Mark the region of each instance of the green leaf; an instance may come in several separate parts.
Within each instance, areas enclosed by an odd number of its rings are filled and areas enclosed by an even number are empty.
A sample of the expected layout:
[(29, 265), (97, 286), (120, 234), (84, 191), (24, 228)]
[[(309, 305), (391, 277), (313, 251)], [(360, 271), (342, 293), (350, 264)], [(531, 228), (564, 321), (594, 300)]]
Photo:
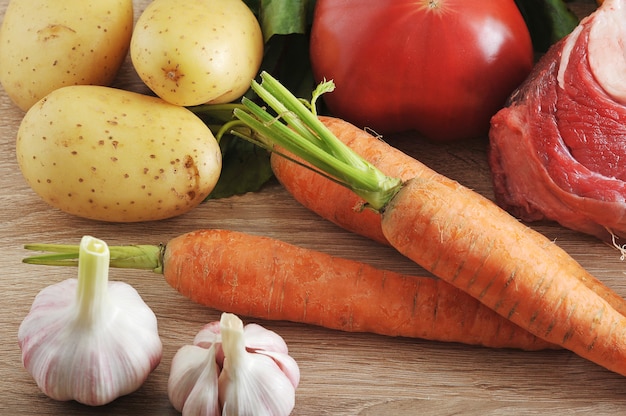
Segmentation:
[(275, 35), (305, 34), (312, 21), (312, 17), (315, 0), (243, 0), (257, 17), (260, 23), (264, 37), (266, 43)]
[(568, 8), (566, 3), (562, 0), (515, 0), (516, 3), (526, 23), (530, 33), (535, 51), (544, 52), (548, 50), (550, 46), (571, 32), (579, 23), (578, 17)]
[[(283, 84), (296, 94), (300, 96), (308, 96), (315, 86), (309, 56), (309, 44), (310, 28), (312, 24), (316, 0), (244, 0), (248, 6), (259, 19), (264, 37), (264, 57), (259, 72), (267, 72), (282, 80)], [(253, 94), (250, 90), (246, 95), (249, 98), (253, 98)]]
[(274, 176), (270, 164), (270, 153), (246, 141), (230, 135), (226, 135), (221, 138), (220, 144), (223, 156), (221, 175), (216, 186), (206, 200), (225, 198), (235, 195), (240, 195), (249, 192), (256, 192), (268, 181)]

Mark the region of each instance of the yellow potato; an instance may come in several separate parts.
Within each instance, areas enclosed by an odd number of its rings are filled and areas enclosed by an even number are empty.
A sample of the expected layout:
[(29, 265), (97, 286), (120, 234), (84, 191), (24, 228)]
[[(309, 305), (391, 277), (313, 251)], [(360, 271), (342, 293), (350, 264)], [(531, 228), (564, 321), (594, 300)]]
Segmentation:
[(44, 201), (61, 210), (85, 218), (114, 222), (133, 222), (164, 219), (185, 213), (201, 203), (216, 185), (221, 169), (221, 154), (219, 146), (209, 128), (190, 110), (167, 103), (158, 98), (103, 86), (68, 86), (56, 90), (34, 105), (25, 115), (17, 133), (16, 152), (20, 168), (29, 185)]
[(128, 52), (133, 26), (133, 0), (10, 0), (0, 31), (0, 82), (11, 99), (21, 110), (26, 110), (54, 89), (64, 86), (82, 84), (108, 85), (112, 82)]
[(131, 39), (130, 54), (134, 66), (140, 77), (151, 90), (166, 101), (183, 106), (189, 106), (210, 103), (224, 103), (234, 101), (246, 92), (259, 69), (263, 55), (263, 37), (258, 21), (248, 7), (240, 0), (154, 0), (139, 17)]

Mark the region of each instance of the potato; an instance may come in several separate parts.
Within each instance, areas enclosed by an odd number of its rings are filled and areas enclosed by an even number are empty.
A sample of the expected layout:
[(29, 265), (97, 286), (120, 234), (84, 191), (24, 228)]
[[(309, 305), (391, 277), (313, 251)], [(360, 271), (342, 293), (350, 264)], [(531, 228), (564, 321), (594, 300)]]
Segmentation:
[(133, 0), (101, 0), (95, 1), (73, 0), (10, 0), (0, 31), (0, 82), (11, 99), (21, 110), (26, 110), (50, 92), (62, 86), (82, 84), (110, 85), (127, 55), (133, 28)]
[(219, 146), (209, 128), (191, 110), (167, 103), (158, 98), (103, 86), (68, 86), (55, 90), (33, 106), (25, 115), (18, 129), (16, 147), (18, 163), (25, 178), (34, 191), (49, 204), (68, 213), (90, 219), (114, 222), (134, 222), (164, 219), (185, 213), (201, 203), (216, 185), (221, 169), (221, 154)]
[(139, 17), (131, 39), (130, 54), (134, 66), (141, 79), (157, 95), (171, 103), (183, 106), (189, 106), (210, 103), (214, 104), (230, 102), (242, 96), (248, 89), (252, 80), (258, 72), (263, 56), (263, 37), (258, 21), (249, 8), (240, 0), (154, 0)]

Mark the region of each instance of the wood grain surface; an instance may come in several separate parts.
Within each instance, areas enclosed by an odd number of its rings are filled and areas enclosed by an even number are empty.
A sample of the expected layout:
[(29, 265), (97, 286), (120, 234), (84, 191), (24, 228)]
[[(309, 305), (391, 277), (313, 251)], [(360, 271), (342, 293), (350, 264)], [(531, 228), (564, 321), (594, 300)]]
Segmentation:
[[(138, 391), (103, 407), (91, 408), (72, 402), (55, 402), (44, 396), (22, 366), (16, 335), (19, 324), (27, 313), (35, 295), (46, 286), (74, 275), (75, 270), (21, 264), (21, 258), (28, 254), (21, 248), (26, 242), (77, 243), (85, 233), (101, 238), (111, 244), (160, 243), (187, 231), (207, 227), (219, 227), (274, 237), (288, 242), (396, 270), (420, 273), (420, 269), (392, 250), (348, 233), (314, 215), (299, 205), (274, 181), (260, 192), (206, 203), (186, 215), (166, 221), (134, 224), (108, 224), (76, 218), (49, 207), (32, 192), (21, 175), (15, 159), (15, 137), (23, 112), (14, 107), (3, 90), (0, 94), (0, 330), (0, 415), (177, 415), (168, 401), (166, 387), (171, 360), (178, 347), (190, 342), (203, 324), (219, 318), (220, 312), (194, 304), (170, 288), (160, 275), (148, 272), (112, 270), (110, 278), (131, 283), (156, 313), (164, 346), (162, 363)], [(365, 334), (352, 334), (285, 322), (267, 322), (243, 317), (245, 322), (254, 321), (276, 331), (284, 337), (301, 369), (301, 383), (298, 389), (294, 415), (587, 415), (626, 415), (626, 379), (603, 369), (566, 351), (524, 352), (513, 350), (496, 350), (412, 339), (401, 339)], [(386, 139), (426, 164), (491, 198), (492, 193), (485, 153), (486, 138), (461, 145), (435, 146), (408, 134)], [(592, 238), (562, 228), (553, 223), (532, 225), (565, 249), (584, 266), (620, 294), (626, 296), (626, 265), (616, 250)], [(127, 60), (115, 86), (142, 92), (146, 91)], [(572, 5), (580, 13), (593, 9), (592, 1), (578, 1)], [(136, 15), (142, 11), (148, 0), (136, 1)], [(9, 0), (0, 0), (0, 13), (4, 14)]]

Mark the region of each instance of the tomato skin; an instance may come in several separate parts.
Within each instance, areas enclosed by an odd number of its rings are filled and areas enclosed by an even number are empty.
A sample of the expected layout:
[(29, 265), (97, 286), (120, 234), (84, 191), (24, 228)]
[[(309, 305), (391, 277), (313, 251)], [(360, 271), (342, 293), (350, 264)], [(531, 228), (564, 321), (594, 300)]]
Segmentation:
[(415, 129), (429, 139), (437, 141), (459, 140), (486, 135), (491, 117), (502, 107), (513, 90), (527, 77), (535, 61), (531, 39), (524, 20), (513, 0), (317, 0), (311, 33), (310, 56), (315, 82), (332, 79), (336, 87), (335, 92), (324, 94), (323, 98), (332, 115), (345, 119), (360, 127), (369, 127), (382, 135)]

